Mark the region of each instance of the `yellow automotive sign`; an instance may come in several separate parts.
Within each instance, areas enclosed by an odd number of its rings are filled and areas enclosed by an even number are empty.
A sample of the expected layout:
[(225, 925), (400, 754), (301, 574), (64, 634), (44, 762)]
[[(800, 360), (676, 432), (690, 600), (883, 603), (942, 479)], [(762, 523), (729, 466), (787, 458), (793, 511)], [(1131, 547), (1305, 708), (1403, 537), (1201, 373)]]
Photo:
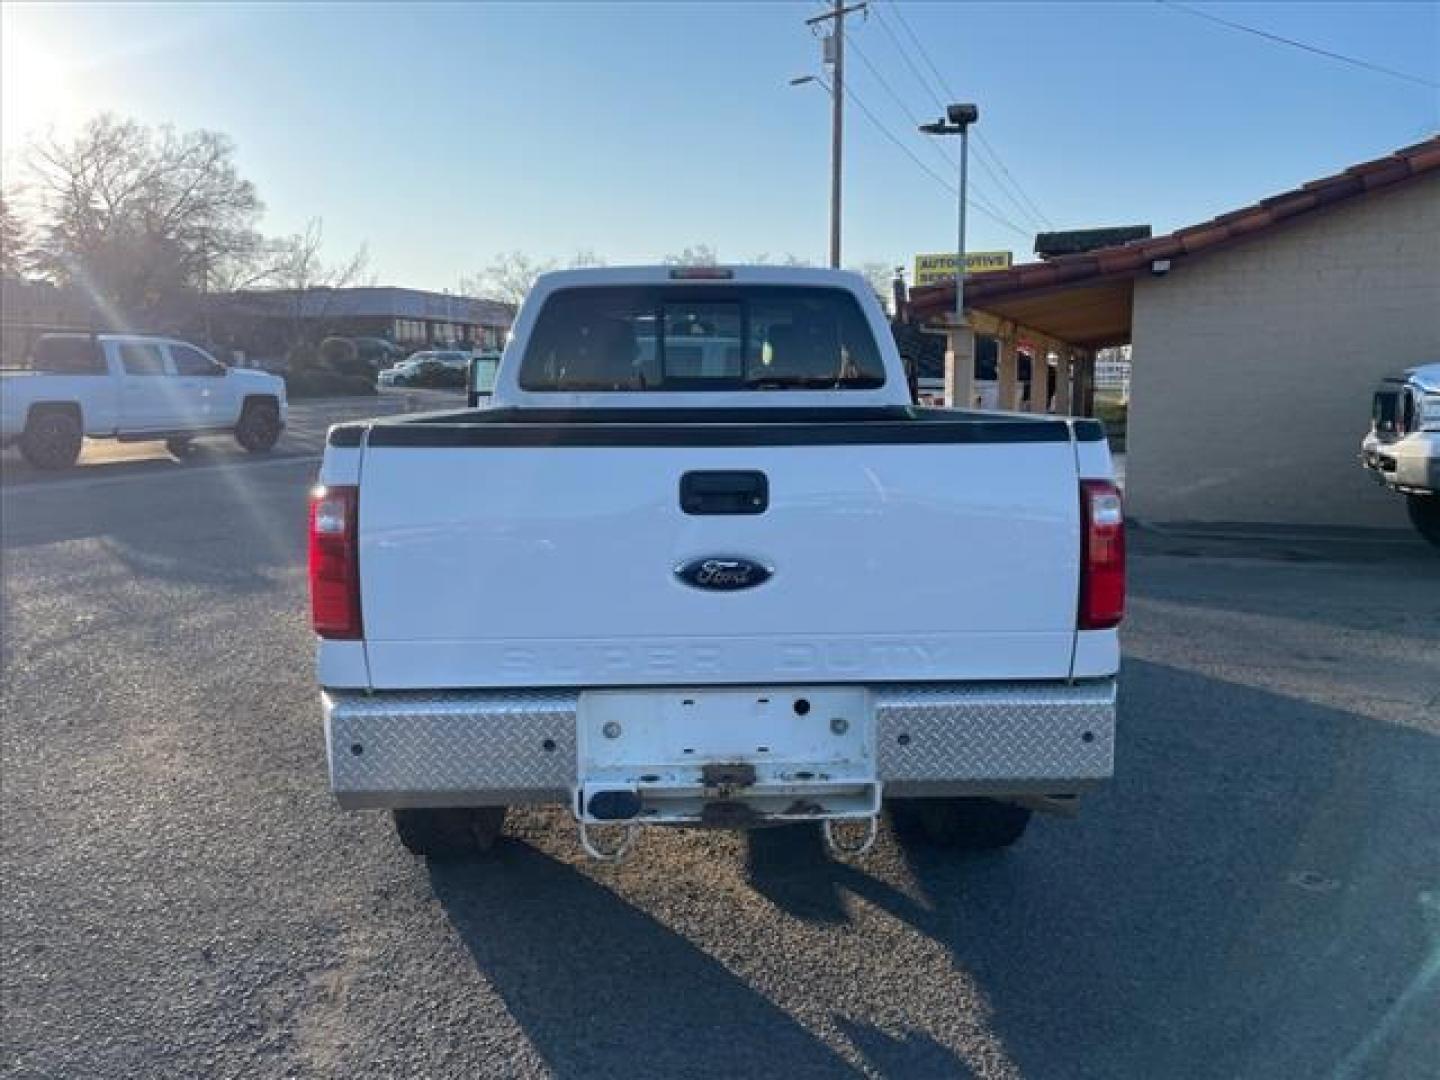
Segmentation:
[[(924, 286), (953, 281), (955, 275), (956, 255), (953, 251), (948, 253), (920, 254), (915, 257), (913, 281), (913, 286)], [(1008, 269), (1012, 264), (1012, 251), (994, 251), (990, 252), (968, 252), (966, 256), (966, 273), (971, 274)]]

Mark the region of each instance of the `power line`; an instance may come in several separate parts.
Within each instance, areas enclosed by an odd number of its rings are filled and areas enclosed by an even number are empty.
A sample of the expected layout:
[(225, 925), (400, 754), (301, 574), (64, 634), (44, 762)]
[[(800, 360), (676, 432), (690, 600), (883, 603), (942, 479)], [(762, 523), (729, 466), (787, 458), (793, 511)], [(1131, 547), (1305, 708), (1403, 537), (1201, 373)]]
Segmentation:
[(1237, 31), (1253, 35), (1275, 43), (1285, 45), (1374, 72), (1435, 89), (1440, 89), (1440, 82), (1387, 67), (1362, 59), (1328, 50), (1226, 19), (1172, 0), (1157, 0), (1161, 5), (1217, 24)]
[(872, 5), (872, 10), (876, 11), (877, 20), (891, 40), (900, 56), (922, 87), (927, 95), (932, 96), (943, 109), (945, 103), (943, 96), (943, 85), (938, 93), (911, 58), (910, 51), (900, 40), (889, 24), (888, 19), (883, 13), (883, 6), (877, 3)]
[[(881, 87), (908, 117), (915, 128), (919, 127), (922, 121), (891, 86), (877, 67), (858, 44), (853, 37), (848, 44), (874, 76)], [(1010, 201), (1022, 215), (1046, 223), (1044, 218), (1018, 200), (1008, 189), (985, 159), (977, 155), (976, 159), (989, 175), (998, 188)], [(957, 159), (944, 150), (939, 140), (927, 139), (926, 143), (952, 168), (958, 167)]]
[[(958, 195), (958, 189), (956, 185), (934, 170), (923, 161), (881, 121), (846, 83), (843, 88), (846, 95), (882, 135), (899, 149), (920, 169), (954, 195)], [(970, 194), (967, 198), (967, 203), (999, 224), (1028, 239), (1033, 235), (1029, 231), (1005, 217), (992, 207)], [(834, 93), (830, 83), (818, 74), (815, 80), (829, 92)]]
[[(918, 129), (922, 121), (890, 85), (878, 68), (868, 57), (853, 38), (849, 43), (882, 88), (907, 116), (912, 124)], [(926, 145), (930, 146), (951, 168), (958, 167), (957, 159), (945, 151), (938, 140), (926, 140)]]
[[(912, 72), (929, 93), (933, 94), (938, 105), (943, 109), (948, 101), (958, 100), (908, 21), (894, 0), (887, 5), (874, 4), (878, 19), (885, 28)], [(999, 154), (981, 132), (977, 131), (977, 141), (984, 154), (977, 154), (977, 159), (1001, 189), (1009, 194), (1009, 190), (986, 161), (985, 154), (990, 157), (1008, 180), (1018, 199), (1011, 195), (1011, 200), (1021, 207), (1022, 213), (1027, 213), (1041, 223), (1052, 228), (1053, 224), (1006, 166)], [(919, 71), (910, 58), (908, 52), (888, 26), (883, 8), (888, 6), (932, 74), (941, 93), (935, 93), (929, 82)]]
[[(1053, 229), (1054, 224), (1032, 199), (1006, 166), (1003, 160), (982, 132), (977, 129), (976, 134), (978, 143), (1004, 174), (1019, 199), (1012, 199), (1018, 203), (1022, 200), (1030, 215), (1044, 225)], [(989, 172), (989, 167), (984, 156), (977, 155), (977, 159)], [(1002, 183), (1001, 189), (1009, 191)]]
[[(897, 21), (913, 43), (917, 52), (935, 78), (937, 86), (953, 101), (956, 97), (950, 89), (922, 43), (909, 24), (897, 4), (892, 2), (891, 7)], [(945, 104), (942, 100), (941, 105)]]

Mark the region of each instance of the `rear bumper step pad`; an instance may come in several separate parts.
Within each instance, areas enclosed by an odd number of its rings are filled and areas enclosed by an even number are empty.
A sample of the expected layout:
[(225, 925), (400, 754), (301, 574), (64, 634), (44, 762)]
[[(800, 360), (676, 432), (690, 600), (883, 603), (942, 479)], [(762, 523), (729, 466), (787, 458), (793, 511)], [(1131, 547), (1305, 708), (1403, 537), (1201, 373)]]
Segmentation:
[[(579, 787), (577, 741), (581, 692), (569, 691), (325, 692), (322, 696), (331, 785), (340, 804), (348, 808), (510, 804), (533, 802), (571, 803)], [(882, 784), (886, 795), (1057, 795), (1083, 791), (1112, 776), (1116, 701), (1114, 680), (1084, 682), (925, 684), (881, 685), (869, 690), (874, 736), (874, 774), (843, 777), (846, 798), (869, 804)], [(801, 819), (811, 792), (797, 790), (819, 778), (770, 778), (777, 814), (791, 807)], [(673, 810), (703, 825), (706, 801), (726, 801), (688, 783), (671, 792)]]

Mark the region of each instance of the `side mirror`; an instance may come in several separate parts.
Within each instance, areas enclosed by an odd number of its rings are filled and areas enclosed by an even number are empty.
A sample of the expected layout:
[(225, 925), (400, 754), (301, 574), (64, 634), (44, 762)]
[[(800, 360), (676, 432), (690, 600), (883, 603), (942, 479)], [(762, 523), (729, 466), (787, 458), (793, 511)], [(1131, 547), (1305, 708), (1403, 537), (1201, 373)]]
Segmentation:
[(498, 368), (499, 359), (493, 356), (471, 356), (467, 373), (467, 406), (471, 408), (478, 407), (483, 399), (487, 399), (493, 394)]

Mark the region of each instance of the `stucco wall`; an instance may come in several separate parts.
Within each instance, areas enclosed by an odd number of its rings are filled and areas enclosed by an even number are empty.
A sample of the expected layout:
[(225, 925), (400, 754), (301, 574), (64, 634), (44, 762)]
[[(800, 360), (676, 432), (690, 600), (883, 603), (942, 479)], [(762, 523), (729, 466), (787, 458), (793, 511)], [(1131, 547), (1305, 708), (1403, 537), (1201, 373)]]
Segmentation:
[(1379, 490), (1355, 463), (1358, 445), (1368, 426), (1370, 395), (1378, 376), (1440, 357), (1440, 177), (1428, 176), (1392, 192), (1366, 197), (1215, 253), (1180, 262), (1170, 274), (1137, 281), (1132, 329), (1133, 367), (1127, 450), (1127, 500), (1132, 515), (1150, 521), (1218, 521), (1387, 526), (1405, 525), (1402, 501)]

